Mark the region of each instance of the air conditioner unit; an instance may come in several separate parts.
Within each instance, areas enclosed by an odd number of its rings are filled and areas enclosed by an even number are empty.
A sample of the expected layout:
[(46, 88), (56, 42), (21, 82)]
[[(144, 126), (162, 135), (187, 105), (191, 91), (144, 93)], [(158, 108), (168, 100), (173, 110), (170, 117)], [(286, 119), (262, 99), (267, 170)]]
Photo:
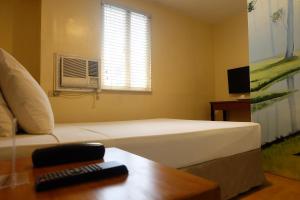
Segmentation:
[(99, 61), (95, 59), (86, 59), (72, 56), (60, 55), (56, 55), (56, 59), (55, 90), (58, 91), (68, 91), (89, 92), (98, 91), (100, 88), (100, 76)]

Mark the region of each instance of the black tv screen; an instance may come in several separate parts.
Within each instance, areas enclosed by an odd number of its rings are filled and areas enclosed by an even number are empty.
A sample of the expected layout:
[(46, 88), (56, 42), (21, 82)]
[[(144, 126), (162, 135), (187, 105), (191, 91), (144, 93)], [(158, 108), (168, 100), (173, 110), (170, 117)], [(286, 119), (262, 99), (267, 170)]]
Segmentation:
[(250, 77), (249, 66), (245, 66), (247, 67), (242, 67), (228, 70), (227, 72), (228, 78), (229, 93), (233, 94), (236, 93), (249, 93), (250, 91)]

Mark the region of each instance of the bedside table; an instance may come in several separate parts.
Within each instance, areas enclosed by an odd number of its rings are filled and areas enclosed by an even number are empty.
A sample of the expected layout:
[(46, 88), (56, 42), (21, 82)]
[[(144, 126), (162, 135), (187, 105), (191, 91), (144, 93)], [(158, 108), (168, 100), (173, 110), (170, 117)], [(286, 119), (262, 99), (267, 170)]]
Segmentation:
[[(67, 164), (42, 168), (32, 168), (31, 158), (21, 158), (17, 160), (17, 171), (27, 172), (30, 180), (30, 184), (18, 186), (14, 189), (8, 188), (0, 190), (0, 199), (6, 200), (7, 199), (12, 200), (16, 199), (37, 200), (46, 199), (65, 200), (74, 199), (78, 200), (82, 199), (86, 200), (90, 199), (113, 200), (155, 200), (161, 199), (166, 200), (170, 199), (220, 200), (220, 190), (217, 184), (211, 181), (165, 166), (144, 158), (116, 148), (107, 148), (104, 161), (117, 161), (126, 165), (129, 171), (129, 175), (111, 178), (69, 186), (37, 193), (34, 189), (34, 184), (35, 176), (50, 172), (64, 169), (77, 167), (95, 162), (88, 162)], [(8, 173), (10, 168), (10, 161), (0, 161), (0, 173)]]

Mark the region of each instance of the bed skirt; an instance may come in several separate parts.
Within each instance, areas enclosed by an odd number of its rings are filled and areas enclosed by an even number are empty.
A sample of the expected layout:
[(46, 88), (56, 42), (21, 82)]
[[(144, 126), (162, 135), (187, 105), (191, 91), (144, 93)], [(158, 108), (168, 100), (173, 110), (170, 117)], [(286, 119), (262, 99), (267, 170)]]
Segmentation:
[(187, 167), (180, 169), (186, 172), (209, 179), (216, 182), (220, 185), (221, 191), (221, 199), (224, 200), (229, 199), (241, 193), (245, 192), (254, 187), (261, 185), (265, 182), (265, 179), (262, 167), (262, 163), (261, 150), (259, 149), (254, 150), (219, 159)]

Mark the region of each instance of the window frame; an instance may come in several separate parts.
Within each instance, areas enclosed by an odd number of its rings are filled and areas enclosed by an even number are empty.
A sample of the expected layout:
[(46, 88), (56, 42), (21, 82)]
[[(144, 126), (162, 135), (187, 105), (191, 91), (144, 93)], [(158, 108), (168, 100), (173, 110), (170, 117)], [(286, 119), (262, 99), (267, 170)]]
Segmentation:
[[(152, 93), (153, 89), (152, 88), (152, 18), (151, 14), (147, 13), (147, 12), (135, 9), (119, 3), (112, 2), (108, 0), (102, 0), (101, 3), (101, 41), (100, 46), (101, 54), (100, 52), (101, 66), (101, 76), (100, 74), (101, 82), (101, 91), (122, 92), (131, 92), (136, 93), (134, 92), (143, 93)], [(149, 31), (148, 37), (149, 47), (148, 45), (149, 58), (148, 75), (147, 77), (148, 81), (147, 88), (133, 88), (129, 89), (116, 86), (112, 86), (111, 88), (105, 87), (102, 78), (104, 68), (102, 65), (103, 56), (104, 52), (104, 5), (108, 5), (116, 7), (122, 9), (126, 10), (128, 12), (132, 12), (140, 14), (146, 16), (148, 19), (148, 33)]]

